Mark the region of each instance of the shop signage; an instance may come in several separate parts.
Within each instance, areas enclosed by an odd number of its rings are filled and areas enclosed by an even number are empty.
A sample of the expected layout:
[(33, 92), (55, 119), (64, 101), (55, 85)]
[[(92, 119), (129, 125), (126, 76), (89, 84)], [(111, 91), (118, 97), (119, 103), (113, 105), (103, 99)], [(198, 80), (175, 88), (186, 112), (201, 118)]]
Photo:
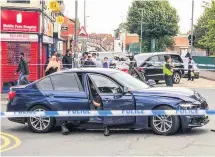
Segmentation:
[(2, 33), (0, 36), (1, 41), (14, 41), (27, 42), (25, 41), (32, 42), (38, 42), (38, 35), (34, 34), (8, 34)]
[(44, 36), (43, 37), (43, 43), (53, 44), (53, 38), (52, 37)]
[(67, 31), (68, 30), (68, 26), (66, 25), (62, 25), (61, 28), (62, 31)]
[(53, 37), (54, 28), (53, 24), (49, 18), (45, 17), (44, 22), (44, 35), (46, 35), (52, 37)]
[(1, 31), (4, 32), (31, 32), (38, 33), (39, 31), (39, 13), (37, 12), (22, 11), (14, 10), (1, 10)]

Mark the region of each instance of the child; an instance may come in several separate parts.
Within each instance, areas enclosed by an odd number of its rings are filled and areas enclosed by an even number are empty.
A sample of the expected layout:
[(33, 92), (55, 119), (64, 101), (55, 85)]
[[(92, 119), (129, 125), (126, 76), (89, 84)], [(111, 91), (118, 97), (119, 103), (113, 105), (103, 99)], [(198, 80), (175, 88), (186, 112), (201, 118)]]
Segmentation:
[(195, 73), (194, 75), (194, 70), (192, 68), (191, 73), (191, 80), (194, 81)]

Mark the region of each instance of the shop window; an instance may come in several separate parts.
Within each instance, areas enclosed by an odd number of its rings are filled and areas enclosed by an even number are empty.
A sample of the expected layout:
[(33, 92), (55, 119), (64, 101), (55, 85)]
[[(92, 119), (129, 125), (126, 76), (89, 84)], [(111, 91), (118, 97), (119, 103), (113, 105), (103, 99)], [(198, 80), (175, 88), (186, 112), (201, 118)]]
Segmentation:
[(19, 59), (20, 53), (24, 52), (22, 53), (24, 53), (24, 57), (27, 62), (30, 62), (30, 47), (31, 47), (30, 43), (26, 42), (18, 43), (20, 42), (8, 42), (8, 64), (10, 65), (17, 64), (19, 63)]
[(30, 0), (7, 0), (7, 3), (30, 3)]

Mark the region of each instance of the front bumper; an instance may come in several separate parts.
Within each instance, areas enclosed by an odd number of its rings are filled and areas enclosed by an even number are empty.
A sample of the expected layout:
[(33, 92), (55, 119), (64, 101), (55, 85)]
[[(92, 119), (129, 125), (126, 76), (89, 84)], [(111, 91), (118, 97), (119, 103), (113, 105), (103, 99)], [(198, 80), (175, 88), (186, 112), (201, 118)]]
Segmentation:
[(205, 125), (210, 121), (208, 116), (193, 116), (191, 117), (187, 117), (189, 122), (188, 124), (188, 128), (201, 127)]

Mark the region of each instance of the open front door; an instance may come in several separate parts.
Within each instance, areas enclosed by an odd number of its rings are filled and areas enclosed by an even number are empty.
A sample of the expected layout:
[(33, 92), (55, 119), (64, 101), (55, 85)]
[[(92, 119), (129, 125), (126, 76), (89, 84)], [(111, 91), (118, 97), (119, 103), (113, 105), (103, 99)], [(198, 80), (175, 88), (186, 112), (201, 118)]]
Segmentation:
[[(125, 94), (123, 94), (123, 91), (121, 86), (116, 82), (110, 78), (106, 76), (99, 74), (89, 74), (89, 76), (91, 80), (96, 87), (98, 91), (98, 93), (100, 97), (102, 102), (102, 106), (103, 110), (135, 110), (135, 101), (133, 95), (129, 93)], [(130, 124), (134, 124), (136, 118), (133, 116), (125, 116), (123, 117), (103, 117), (103, 121), (104, 125), (111, 125)]]

